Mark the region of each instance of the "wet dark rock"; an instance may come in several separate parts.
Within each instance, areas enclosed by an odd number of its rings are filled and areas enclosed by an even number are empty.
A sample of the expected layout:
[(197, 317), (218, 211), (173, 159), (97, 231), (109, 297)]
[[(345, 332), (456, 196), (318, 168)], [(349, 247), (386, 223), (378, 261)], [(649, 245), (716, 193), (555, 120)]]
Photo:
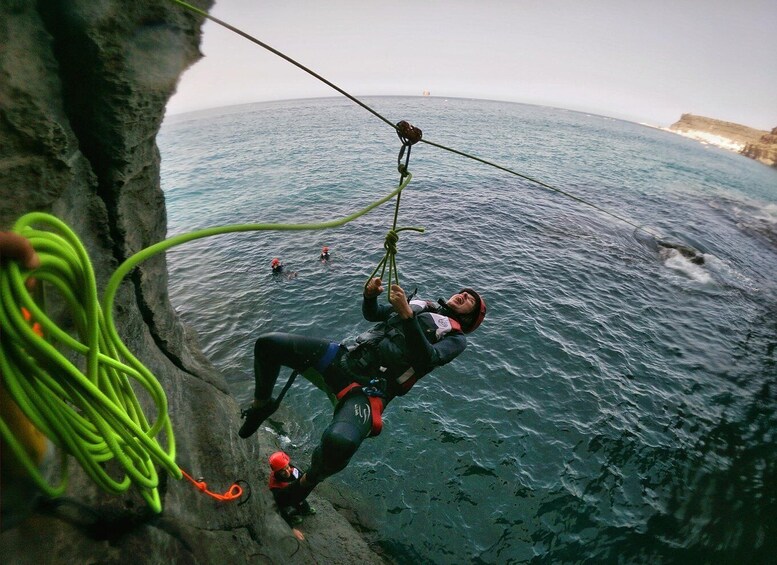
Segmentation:
[[(198, 59), (202, 19), (167, 1), (13, 0), (0, 3), (0, 228), (7, 229), (24, 213), (35, 210), (54, 213), (77, 232), (90, 254), (102, 292), (111, 273), (126, 257), (165, 238), (167, 228), (164, 196), (159, 183), (160, 156), (155, 140), (169, 99), (182, 72)], [(140, 265), (123, 283), (117, 295), (114, 316), (123, 341), (156, 376), (166, 391), (177, 444), (177, 463), (196, 477), (204, 477), (211, 489), (224, 493), (237, 478), (249, 482), (252, 496), (243, 504), (218, 502), (202, 494), (189, 483), (163, 474), (160, 489), (164, 511), (155, 515), (137, 494), (111, 495), (99, 490), (76, 465), (71, 464), (68, 490), (63, 498), (53, 501), (29, 500), (27, 519), (13, 527), (7, 518), (0, 540), (2, 562), (11, 563), (67, 563), (199, 563), (316, 562), (359, 563), (380, 561), (349, 523), (330, 504), (314, 496), (319, 513), (302, 527), (307, 539), (299, 543), (275, 509), (267, 487), (267, 455), (275, 449), (275, 438), (260, 430), (250, 441), (238, 439), (239, 409), (224, 380), (202, 355), (194, 333), (180, 322), (168, 299), (166, 257), (160, 255)], [(138, 392), (141, 401), (154, 418), (150, 400)], [(197, 4), (208, 9), (213, 1), (205, 0)]]

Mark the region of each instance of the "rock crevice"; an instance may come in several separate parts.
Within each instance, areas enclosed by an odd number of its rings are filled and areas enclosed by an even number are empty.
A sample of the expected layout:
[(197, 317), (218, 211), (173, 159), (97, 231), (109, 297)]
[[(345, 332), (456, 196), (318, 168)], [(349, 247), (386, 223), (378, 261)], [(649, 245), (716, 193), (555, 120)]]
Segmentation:
[[(0, 4), (0, 167), (0, 229), (8, 229), (21, 215), (34, 210), (53, 213), (72, 227), (84, 243), (94, 267), (100, 293), (120, 261), (165, 238), (167, 227), (163, 193), (160, 186), (160, 157), (155, 139), (180, 74), (198, 58), (202, 18), (186, 12), (172, 2), (107, 0), (16, 0)], [(226, 490), (239, 477), (249, 482), (253, 494), (245, 504), (217, 502), (203, 495), (191, 483), (162, 474), (159, 490), (163, 500), (163, 513), (155, 516), (133, 489), (119, 496), (102, 492), (72, 463), (68, 491), (61, 501), (42, 505), (31, 498), (24, 507), (27, 519), (0, 532), (3, 561), (18, 563), (50, 562), (52, 554), (61, 562), (96, 563), (126, 562), (129, 557), (141, 563), (243, 563), (258, 562), (310, 563), (331, 558), (343, 563), (381, 562), (349, 523), (324, 500), (314, 500), (320, 513), (305, 523), (306, 540), (299, 545), (277, 512), (267, 488), (267, 455), (276, 448), (276, 437), (262, 431), (249, 441), (237, 439), (239, 409), (224, 379), (201, 352), (193, 331), (181, 324), (168, 298), (166, 258), (162, 254), (142, 263), (118, 289), (113, 315), (123, 341), (160, 381), (166, 393), (177, 446), (176, 464)], [(155, 418), (152, 401), (136, 390), (151, 420)], [(202, 0), (199, 7), (210, 8), (212, 0)]]

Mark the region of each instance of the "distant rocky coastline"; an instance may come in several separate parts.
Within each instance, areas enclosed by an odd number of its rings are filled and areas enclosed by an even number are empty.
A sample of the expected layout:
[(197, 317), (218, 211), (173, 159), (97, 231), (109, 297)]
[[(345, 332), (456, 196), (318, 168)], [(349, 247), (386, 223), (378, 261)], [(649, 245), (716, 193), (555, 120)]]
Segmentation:
[(777, 168), (777, 127), (769, 131), (752, 128), (743, 125), (686, 113), (681, 116), (680, 120), (671, 125), (668, 130), (681, 135), (712, 145), (739, 153), (769, 166)]

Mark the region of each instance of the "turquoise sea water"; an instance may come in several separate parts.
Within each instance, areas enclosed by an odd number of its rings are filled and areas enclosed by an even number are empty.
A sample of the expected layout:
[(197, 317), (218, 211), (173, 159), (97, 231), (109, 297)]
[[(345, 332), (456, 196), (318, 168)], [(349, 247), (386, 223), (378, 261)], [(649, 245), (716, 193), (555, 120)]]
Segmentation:
[[(398, 226), (424, 226), (427, 233), (401, 232), (398, 260), (402, 285), (426, 298), (446, 297), (466, 285), (481, 290), (489, 305), (488, 317), (459, 358), (428, 376), (386, 410), (384, 434), (365, 443), (345, 471), (329, 480), (346, 486), (373, 510), (377, 523), (373, 537), (396, 561), (434, 563), (674, 563), (767, 562), (777, 547), (777, 169), (653, 128), (597, 116), (542, 107), (473, 100), (429, 98), (366, 98), (366, 102), (393, 121), (407, 120), (424, 130), (424, 138), (491, 160), (579, 196), (664, 236), (702, 250), (706, 264), (697, 266), (674, 251), (660, 250), (644, 232), (530, 182), (424, 144), (414, 146), (409, 167), (415, 177), (402, 197)], [(348, 100), (333, 98), (240, 106), (168, 118), (159, 137), (170, 235), (224, 223), (315, 222), (340, 218), (389, 193), (400, 179), (395, 166), (400, 143), (390, 128)], [(252, 341), (263, 331), (285, 331), (341, 339), (369, 328), (359, 313), (361, 286), (383, 255), (383, 240), (393, 218), (393, 202), (336, 230), (246, 233), (197, 241), (168, 252), (172, 301), (184, 320), (197, 329), (207, 355), (224, 374), (241, 404), (251, 399)], [(321, 393), (303, 381), (287, 396), (285, 413), (267, 424), (278, 433), (278, 442), (303, 469), (332, 410)], [(291, 280), (271, 276), (269, 262), (278, 255), (297, 276)], [(327, 265), (317, 261), (321, 245), (330, 245), (333, 259)]]

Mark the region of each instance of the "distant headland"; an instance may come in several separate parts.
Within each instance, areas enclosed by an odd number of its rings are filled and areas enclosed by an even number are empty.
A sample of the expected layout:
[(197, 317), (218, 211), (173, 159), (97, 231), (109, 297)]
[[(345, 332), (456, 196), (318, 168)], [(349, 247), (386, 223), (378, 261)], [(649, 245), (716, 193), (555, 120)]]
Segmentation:
[(765, 130), (759, 130), (738, 124), (686, 113), (681, 116), (680, 120), (669, 126), (668, 130), (683, 136), (725, 149), (737, 152), (769, 166), (777, 168), (777, 127), (770, 132)]

